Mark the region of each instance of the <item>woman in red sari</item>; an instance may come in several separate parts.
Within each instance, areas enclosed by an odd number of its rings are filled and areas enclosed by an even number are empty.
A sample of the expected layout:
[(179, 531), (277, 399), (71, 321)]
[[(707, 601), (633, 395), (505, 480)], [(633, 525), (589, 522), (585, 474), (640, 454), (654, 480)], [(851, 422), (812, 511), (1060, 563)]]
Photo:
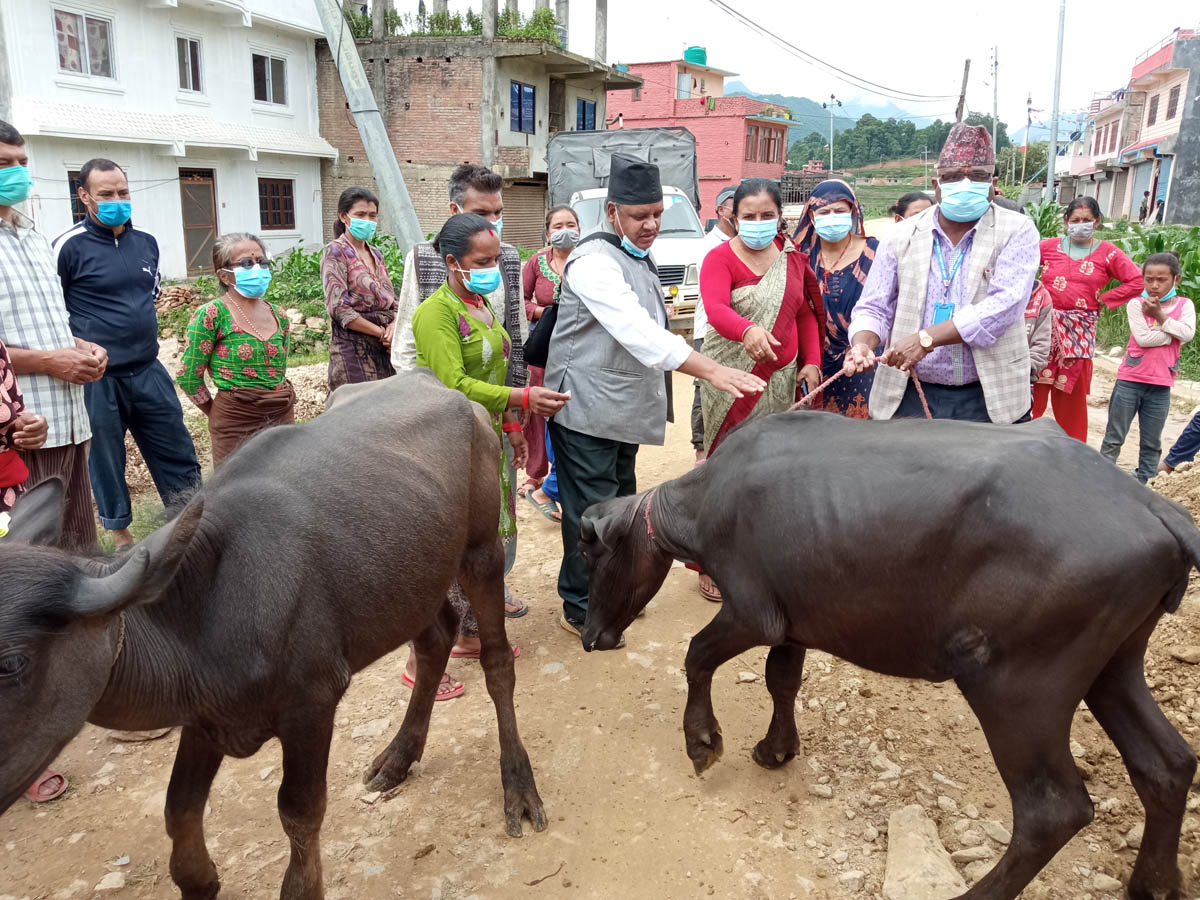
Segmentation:
[[(1094, 230), (1102, 225), (1098, 203), (1092, 197), (1078, 197), (1069, 203), (1064, 217), (1068, 235), (1062, 238), (1049, 238), (1041, 242), (1042, 283), (1053, 299), (1051, 358), (1040, 371), (1034, 389), (1032, 416), (1041, 417), (1051, 403), (1055, 419), (1068, 435), (1082, 441), (1087, 441), (1088, 417), (1086, 401), (1090, 388), (1100, 302), (1111, 308), (1120, 308), (1143, 291), (1142, 273), (1136, 264), (1122, 251), (1110, 242), (1095, 239)], [(1115, 278), (1120, 284), (1101, 295), (1104, 286)]]
[[(700, 283), (709, 325), (703, 352), (716, 362), (752, 373), (768, 383), (764, 392), (736, 399), (701, 382), (706, 458), (710, 457), (731, 430), (743, 422), (789, 409), (804, 389), (815, 390), (821, 382), (822, 324), (825, 318), (820, 288), (806, 255), (796, 250), (790, 239), (781, 233), (782, 199), (778, 185), (762, 178), (742, 182), (732, 200), (739, 234), (709, 252), (702, 264)], [(701, 572), (700, 591), (708, 600), (721, 601), (721, 593), (710, 577)]]
[(705, 354), (719, 363), (751, 372), (769, 382), (763, 393), (737, 399), (701, 384), (705, 426), (705, 449), (709, 457), (732, 428), (741, 422), (789, 409), (799, 395), (801, 382), (811, 391), (821, 383), (821, 329), (824, 313), (819, 286), (806, 256), (798, 252), (787, 237), (779, 233), (783, 205), (779, 186), (765, 179), (753, 179), (742, 183), (733, 197), (734, 214), (738, 222), (738, 235), (709, 252), (701, 267), (701, 290), (710, 327), (705, 340)]

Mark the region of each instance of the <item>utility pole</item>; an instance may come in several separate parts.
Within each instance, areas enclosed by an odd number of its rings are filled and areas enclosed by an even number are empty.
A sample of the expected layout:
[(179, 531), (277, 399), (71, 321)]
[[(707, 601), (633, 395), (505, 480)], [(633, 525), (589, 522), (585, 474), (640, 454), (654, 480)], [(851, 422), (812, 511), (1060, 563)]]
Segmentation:
[(923, 153), (924, 171), (924, 189), (928, 189), (929, 184), (928, 173), (928, 149), (927, 145), (923, 147), (922, 155)]
[(830, 153), (830, 173), (834, 168), (834, 126), (833, 122), (835, 106), (839, 107), (843, 104), (831, 93), (829, 101), (822, 104), (825, 108), (829, 109), (830, 117), (829, 147)]
[(963, 122), (966, 105), (966, 93), (969, 71), (971, 62), (969, 58), (965, 60), (964, 71), (961, 90), (956, 112), (956, 122)]
[(1055, 79), (1049, 142), (1046, 183), (1044, 194), (1044, 199), (1052, 199), (1054, 195), (1054, 180), (1056, 164), (1060, 100), (1066, 0), (1059, 0), (1058, 39), (1055, 72)]
[(1031, 142), (1032, 104), (1032, 98), (1030, 93), (1027, 97), (1027, 120), (1024, 143), (1022, 151), (1021, 184), (1025, 184), (1026, 167), (1028, 152)]
[(371, 7), (372, 37), (377, 46), (374, 56), (372, 77), (374, 88), (374, 96), (382, 118), (386, 123), (388, 116), (386, 80), (386, 59), (383, 42), (390, 32), (387, 23), (387, 16), (392, 6), (392, 0), (373, 0)]
[(412, 245), (422, 240), (423, 236), (402, 175), (388, 137), (386, 124), (376, 103), (361, 60), (356, 42), (342, 13), (338, 0), (314, 0), (342, 85), (376, 180), (382, 204), (382, 217), (398, 241), (401, 251), (406, 254)]
[(993, 152), (996, 148), (997, 134), (998, 106), (998, 46), (994, 46), (993, 51), (993, 70), (992, 74), (993, 86), (993, 99), (992, 132), (992, 140)]

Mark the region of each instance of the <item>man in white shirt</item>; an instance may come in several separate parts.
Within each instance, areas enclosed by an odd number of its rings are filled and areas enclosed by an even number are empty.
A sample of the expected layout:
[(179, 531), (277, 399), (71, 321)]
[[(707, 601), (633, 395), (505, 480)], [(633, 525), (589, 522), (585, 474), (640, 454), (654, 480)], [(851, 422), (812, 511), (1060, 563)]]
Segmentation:
[[(705, 255), (737, 234), (736, 220), (733, 214), (733, 198), (737, 188), (734, 184), (724, 188), (718, 193), (715, 203), (717, 223), (706, 236), (706, 244)], [(693, 404), (691, 414), (691, 439), (697, 463), (703, 462), (706, 456), (704, 448), (704, 430), (699, 378), (695, 382)], [(693, 347), (696, 352), (701, 352), (707, 328), (707, 317), (704, 307), (702, 290), (695, 308), (693, 324)]]
[(663, 444), (668, 410), (667, 386), (663, 373), (678, 369), (739, 397), (765, 388), (762, 379), (716, 363), (693, 350), (683, 337), (669, 333), (661, 285), (648, 253), (660, 227), (663, 206), (658, 167), (619, 152), (612, 155), (606, 212), (609, 231), (595, 233), (579, 243), (567, 261), (563, 274), (558, 315), (547, 359), (545, 383), (550, 389), (571, 394), (572, 401), (548, 423), (559, 472), (564, 556), (557, 585), (565, 606), (560, 625), (578, 635), (587, 614), (588, 569), (578, 550), (582, 514), (591, 505), (636, 492), (635, 461), (640, 443)]

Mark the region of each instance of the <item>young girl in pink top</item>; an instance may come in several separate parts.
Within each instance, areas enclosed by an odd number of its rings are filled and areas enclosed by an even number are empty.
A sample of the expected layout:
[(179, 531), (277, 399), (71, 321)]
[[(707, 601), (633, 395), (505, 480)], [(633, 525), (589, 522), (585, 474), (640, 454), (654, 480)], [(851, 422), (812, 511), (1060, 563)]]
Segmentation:
[(1172, 252), (1151, 254), (1143, 266), (1144, 293), (1126, 305), (1131, 334), (1110, 400), (1107, 426), (1100, 452), (1115, 464), (1135, 414), (1138, 418), (1140, 436), (1139, 463), (1134, 475), (1143, 483), (1155, 475), (1161, 451), (1161, 436), (1169, 410), (1171, 388), (1175, 381), (1182, 344), (1192, 341), (1195, 331), (1195, 311), (1190, 299), (1176, 295), (1180, 272), (1179, 256)]

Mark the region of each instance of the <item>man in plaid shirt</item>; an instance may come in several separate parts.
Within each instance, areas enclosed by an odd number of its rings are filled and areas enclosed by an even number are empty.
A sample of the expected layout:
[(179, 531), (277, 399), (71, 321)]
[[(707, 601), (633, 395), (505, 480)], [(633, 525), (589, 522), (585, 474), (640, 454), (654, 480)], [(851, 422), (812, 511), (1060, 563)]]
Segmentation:
[(27, 198), (31, 186), (25, 140), (11, 125), (0, 120), (0, 338), (8, 345), (10, 356), (28, 407), (47, 417), (48, 435), (43, 448), (22, 454), (30, 473), (26, 489), (56, 476), (66, 484), (66, 506), (62, 542), (66, 548), (89, 551), (96, 545), (96, 530), (88, 471), (88, 454), (91, 434), (82, 384), (99, 380), (104, 374), (108, 355), (102, 347), (73, 337), (52, 249), (46, 237), (34, 230), (32, 220), (14, 207)]

